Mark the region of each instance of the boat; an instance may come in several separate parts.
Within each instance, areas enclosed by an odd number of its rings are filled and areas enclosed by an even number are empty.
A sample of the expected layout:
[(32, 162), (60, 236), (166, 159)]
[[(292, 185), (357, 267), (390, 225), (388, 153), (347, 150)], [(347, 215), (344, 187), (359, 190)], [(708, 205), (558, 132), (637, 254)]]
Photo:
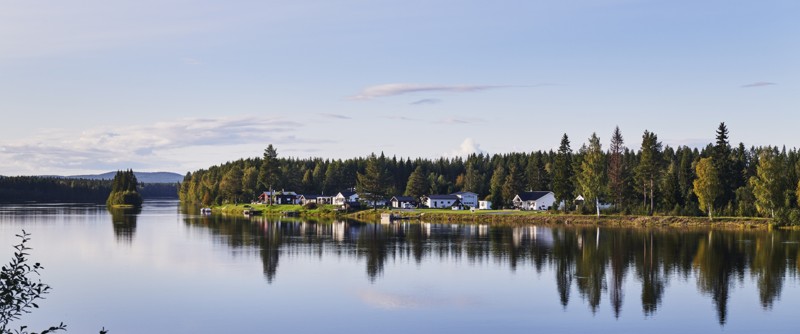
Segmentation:
[(205, 207), (206, 208), (201, 208), (200, 213), (203, 215), (210, 215), (212, 212), (211, 208)]

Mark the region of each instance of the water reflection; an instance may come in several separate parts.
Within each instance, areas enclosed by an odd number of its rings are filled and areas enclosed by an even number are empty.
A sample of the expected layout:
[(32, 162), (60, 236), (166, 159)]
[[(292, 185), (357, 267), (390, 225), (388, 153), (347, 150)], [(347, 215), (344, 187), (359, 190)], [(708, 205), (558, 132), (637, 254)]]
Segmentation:
[(565, 308), (573, 301), (572, 291), (595, 313), (600, 307), (606, 297), (615, 317), (620, 317), (625, 297), (626, 280), (634, 280), (638, 286), (642, 313), (649, 317), (657, 312), (672, 279), (695, 280), (699, 292), (710, 297), (720, 324), (726, 323), (730, 295), (736, 283), (751, 279), (758, 289), (762, 308), (769, 309), (778, 298), (787, 276), (797, 277), (800, 233), (781, 231), (729, 231), (605, 228), (568, 226), (548, 227), (539, 226), (509, 227), (481, 225), (429, 224), (425, 223), (369, 224), (351, 221), (313, 222), (282, 218), (256, 217), (252, 218), (187, 215), (184, 221), (188, 227), (208, 229), (223, 243), (235, 248), (254, 247), (259, 250), (266, 282), (272, 283), (277, 277), (280, 257), (292, 255), (306, 255), (343, 257), (363, 261), (367, 280), (373, 282), (382, 276), (388, 263), (399, 261), (422, 263), (427, 259), (437, 261), (465, 261), (470, 264), (492, 263), (506, 265), (511, 272), (522, 266), (529, 266), (539, 272), (554, 275), (558, 297)]
[(113, 229), (116, 241), (131, 244), (135, 235), (138, 215), (142, 212), (142, 208), (107, 208), (107, 209), (111, 215), (111, 220), (113, 225)]

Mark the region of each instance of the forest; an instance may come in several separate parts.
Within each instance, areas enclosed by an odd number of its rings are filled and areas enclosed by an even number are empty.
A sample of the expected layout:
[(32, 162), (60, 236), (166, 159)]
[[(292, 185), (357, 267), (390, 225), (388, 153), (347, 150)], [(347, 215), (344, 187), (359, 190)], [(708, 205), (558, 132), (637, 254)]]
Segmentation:
[[(25, 176), (5, 177), (0, 175), (0, 203), (15, 203), (34, 202), (57, 203), (105, 203), (112, 190), (112, 180), (104, 180), (71, 179), (55, 177)], [(178, 184), (160, 183), (139, 183), (137, 187), (140, 194), (144, 199), (161, 198), (177, 198)]]
[[(358, 192), (386, 198), (396, 195), (419, 196), (429, 194), (447, 194), (459, 191), (471, 191), (494, 203), (495, 208), (511, 208), (513, 197), (520, 192), (532, 190), (549, 190), (554, 192), (558, 202), (565, 201), (564, 210), (581, 213), (593, 212), (597, 203), (612, 204), (605, 213), (645, 215), (760, 217), (774, 218), (776, 223), (800, 223), (800, 211), (798, 203), (800, 160), (797, 149), (782, 147), (747, 147), (742, 143), (731, 146), (725, 122), (716, 129), (716, 141), (700, 149), (681, 146), (675, 148), (662, 144), (655, 133), (645, 130), (641, 137), (640, 149), (635, 151), (626, 147), (624, 138), (618, 126), (611, 134), (608, 149), (604, 150), (600, 139), (595, 133), (576, 150), (565, 133), (557, 150), (492, 154), (473, 154), (466, 157), (429, 159), (388, 157), (383, 153), (343, 160), (337, 159), (278, 157), (277, 149), (269, 144), (261, 157), (242, 159), (188, 173), (180, 186), (179, 197), (184, 203), (200, 203), (204, 205), (249, 201), (255, 199), (260, 192), (268, 189), (294, 191), (300, 194), (334, 194), (342, 190), (355, 187)], [(579, 194), (587, 200), (580, 205), (572, 203)]]

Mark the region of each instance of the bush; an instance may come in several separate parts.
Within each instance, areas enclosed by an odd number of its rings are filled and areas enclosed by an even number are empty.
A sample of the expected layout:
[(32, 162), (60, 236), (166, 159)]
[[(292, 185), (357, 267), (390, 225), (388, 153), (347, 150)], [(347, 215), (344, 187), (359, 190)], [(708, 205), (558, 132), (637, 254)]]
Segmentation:
[[(40, 263), (29, 264), (27, 257), (31, 248), (25, 245), (30, 239), (30, 234), (23, 230), (21, 235), (15, 235), (21, 239), (20, 243), (13, 246), (15, 252), (10, 263), (2, 268), (0, 272), (0, 334), (45, 334), (60, 331), (66, 331), (66, 325), (62, 322), (56, 326), (52, 326), (38, 333), (26, 331), (27, 326), (22, 326), (17, 330), (8, 329), (10, 322), (19, 320), (23, 314), (31, 313), (31, 309), (38, 308), (37, 300), (44, 299), (44, 295), (48, 294), (51, 288), (40, 280), (34, 281), (29, 277), (34, 274), (38, 276), (40, 270), (44, 269)], [(105, 334), (109, 332), (103, 327), (98, 333)]]
[[(4, 334), (17, 333), (26, 333), (27, 326), (20, 326), (20, 329), (12, 332), (8, 327), (10, 322), (20, 319), (23, 314), (30, 313), (32, 308), (38, 308), (37, 300), (44, 299), (44, 295), (48, 294), (51, 288), (40, 280), (34, 281), (28, 276), (39, 275), (39, 270), (44, 269), (39, 263), (30, 264), (26, 257), (30, 248), (26, 244), (30, 239), (28, 233), (23, 230), (21, 235), (17, 235), (22, 241), (12, 247), (16, 250), (10, 263), (2, 268), (0, 275), (0, 333)], [(65, 324), (61, 323), (42, 331), (41, 334), (54, 332), (67, 329)]]
[(317, 203), (311, 202), (310, 202), (303, 205), (303, 208), (309, 210), (313, 210), (317, 208), (318, 207)]

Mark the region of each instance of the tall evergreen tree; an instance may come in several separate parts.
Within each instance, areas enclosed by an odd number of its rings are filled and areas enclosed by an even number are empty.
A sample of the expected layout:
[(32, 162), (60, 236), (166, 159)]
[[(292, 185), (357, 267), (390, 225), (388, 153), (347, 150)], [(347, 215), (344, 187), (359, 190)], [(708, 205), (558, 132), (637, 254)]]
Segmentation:
[(716, 141), (711, 158), (718, 175), (721, 186), (720, 189), (720, 194), (715, 203), (717, 208), (725, 208), (734, 198), (734, 192), (737, 186), (741, 183), (737, 179), (733, 169), (732, 151), (728, 139), (728, 129), (723, 121), (716, 131)]
[(413, 197), (417, 199), (426, 194), (429, 188), (428, 182), (424, 174), (424, 170), (420, 164), (409, 177), (407, 183), (404, 195)]
[(504, 166), (501, 164), (497, 164), (490, 181), (490, 190), (491, 202), (493, 203), (493, 207), (498, 209), (502, 209), (506, 200), (503, 197), (503, 186), (505, 182), (506, 176), (506, 172)]
[(625, 185), (625, 166), (623, 157), (624, 145), (624, 140), (622, 135), (618, 126), (616, 126), (612, 136), (608, 159), (608, 186), (610, 195), (612, 202), (617, 209), (621, 207), (624, 196), (623, 192)]
[(562, 137), (558, 152), (553, 163), (552, 179), (553, 185), (553, 191), (556, 198), (556, 206), (558, 206), (562, 201), (565, 202), (564, 209), (566, 211), (569, 203), (570, 203), (574, 196), (572, 178), (572, 152), (567, 134), (565, 133)]
[(265, 148), (259, 172), (259, 183), (262, 189), (272, 191), (280, 186), (281, 179), (280, 170), (280, 162), (277, 158), (278, 155), (277, 150), (270, 143), (266, 149)]
[[(640, 159), (639, 163), (636, 169), (637, 180), (642, 191), (643, 201), (643, 205), (647, 210), (650, 215), (654, 212), (654, 200), (655, 180), (659, 178), (661, 162), (660, 156), (661, 150), (661, 144), (658, 140), (656, 134), (645, 130), (643, 137), (641, 148)], [(649, 199), (649, 208), (648, 205), (648, 197)]]
[(504, 182), (502, 187), (502, 191), (503, 205), (510, 207), (513, 199), (518, 194), (524, 190), (524, 179), (522, 171), (513, 163), (509, 168)]
[(380, 200), (385, 200), (388, 194), (391, 182), (391, 176), (388, 172), (386, 166), (386, 160), (383, 153), (377, 158), (374, 153), (369, 156), (364, 173), (357, 173), (357, 189), (361, 196), (367, 200), (373, 202)]

